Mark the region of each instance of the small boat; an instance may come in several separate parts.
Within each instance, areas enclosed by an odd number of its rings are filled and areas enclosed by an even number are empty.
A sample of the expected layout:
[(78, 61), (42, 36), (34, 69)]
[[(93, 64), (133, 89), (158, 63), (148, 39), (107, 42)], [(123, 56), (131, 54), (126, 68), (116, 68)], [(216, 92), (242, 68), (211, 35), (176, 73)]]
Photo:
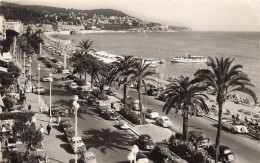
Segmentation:
[(185, 57), (181, 57), (179, 56), (175, 57), (171, 57), (171, 62), (184, 63), (200, 63), (207, 62), (207, 58), (206, 58), (202, 56), (194, 56), (188, 55)]
[(164, 59), (161, 59), (157, 60), (157, 63), (160, 64), (164, 64), (165, 62), (165, 60)]
[(149, 66), (150, 68), (154, 68), (158, 67), (159, 64), (158, 63), (155, 59), (151, 58), (145, 58), (144, 60), (146, 64), (151, 64)]

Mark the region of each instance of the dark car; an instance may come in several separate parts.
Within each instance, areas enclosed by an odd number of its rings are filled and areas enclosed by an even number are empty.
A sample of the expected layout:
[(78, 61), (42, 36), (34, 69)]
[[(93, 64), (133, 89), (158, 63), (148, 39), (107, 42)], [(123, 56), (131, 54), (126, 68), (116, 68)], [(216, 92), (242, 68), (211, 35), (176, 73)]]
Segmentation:
[(114, 110), (110, 109), (111, 110), (108, 110), (103, 114), (106, 119), (110, 120), (114, 120), (118, 119), (118, 115)]
[(98, 105), (96, 107), (96, 112), (102, 114), (106, 113), (108, 109), (109, 110), (110, 110), (108, 106)]
[(69, 142), (72, 137), (75, 136), (75, 130), (72, 128), (65, 130), (63, 135), (65, 140), (68, 142)]
[(116, 93), (112, 91), (110, 89), (108, 90), (104, 90), (105, 94), (112, 96), (115, 96), (116, 94)]
[(140, 135), (136, 142), (138, 146), (142, 148), (142, 149), (149, 150), (153, 149), (155, 144), (154, 143), (151, 136), (146, 134), (142, 134), (144, 135)]
[(86, 96), (86, 100), (89, 105), (98, 105), (99, 103), (98, 99), (94, 96), (94, 95), (90, 94)]
[(63, 119), (65, 120), (61, 120), (59, 124), (59, 127), (61, 131), (66, 131), (68, 129), (73, 129), (73, 125), (71, 123), (69, 119)]
[(157, 162), (164, 163), (188, 163), (188, 162), (169, 150), (168, 146), (165, 144), (157, 144), (152, 151), (152, 155), (156, 160)]
[[(219, 160), (225, 163), (227, 163), (235, 160), (235, 155), (228, 146), (224, 145), (219, 145)], [(208, 151), (209, 155), (213, 156), (214, 158), (215, 152), (215, 145), (213, 145), (215, 144), (211, 145), (207, 148), (205, 149)]]

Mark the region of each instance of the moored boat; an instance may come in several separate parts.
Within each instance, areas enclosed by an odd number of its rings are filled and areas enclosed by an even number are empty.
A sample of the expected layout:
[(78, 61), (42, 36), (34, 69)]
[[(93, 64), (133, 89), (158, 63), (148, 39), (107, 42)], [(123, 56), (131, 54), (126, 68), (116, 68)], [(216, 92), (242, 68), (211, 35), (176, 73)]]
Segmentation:
[(177, 57), (171, 57), (171, 62), (186, 63), (198, 63), (207, 62), (207, 58), (206, 58), (202, 56), (193, 56), (189, 55), (185, 57), (175, 56)]

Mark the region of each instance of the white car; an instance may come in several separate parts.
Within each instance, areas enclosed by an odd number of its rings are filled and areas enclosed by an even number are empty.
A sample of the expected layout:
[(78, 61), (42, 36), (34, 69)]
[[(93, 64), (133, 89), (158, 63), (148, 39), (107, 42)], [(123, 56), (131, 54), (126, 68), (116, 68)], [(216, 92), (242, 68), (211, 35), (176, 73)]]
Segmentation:
[(38, 90), (40, 94), (44, 94), (45, 92), (45, 91), (44, 87), (34, 87), (34, 93), (38, 93)]
[(222, 119), (221, 123), (224, 128), (231, 130), (231, 132), (236, 133), (247, 133), (249, 132), (246, 126), (242, 124), (237, 123), (231, 119)]
[(74, 90), (78, 88), (79, 86), (78, 87), (77, 83), (73, 82), (71, 84), (70, 82), (68, 86), (70, 90)]
[(163, 127), (171, 127), (172, 125), (171, 121), (170, 120), (167, 116), (162, 116), (158, 118), (156, 122), (157, 122), (157, 124), (161, 125)]
[[(75, 136), (71, 138), (69, 142), (69, 144), (71, 148), (73, 151), (73, 153), (85, 152), (86, 150), (85, 144), (84, 143), (81, 137), (79, 136), (76, 138)], [(77, 150), (76, 147), (76, 141), (77, 143)]]
[(152, 109), (147, 109), (144, 113), (146, 117), (153, 119), (158, 118), (159, 118), (159, 114), (156, 110)]
[(49, 76), (43, 76), (42, 79), (43, 82), (49, 82), (51, 77)]
[(82, 161), (85, 163), (97, 163), (97, 161), (95, 155), (91, 152), (86, 152), (84, 153), (83, 153), (80, 159)]
[(130, 128), (130, 127), (126, 121), (120, 120), (119, 121), (119, 125), (120, 129), (126, 130)]

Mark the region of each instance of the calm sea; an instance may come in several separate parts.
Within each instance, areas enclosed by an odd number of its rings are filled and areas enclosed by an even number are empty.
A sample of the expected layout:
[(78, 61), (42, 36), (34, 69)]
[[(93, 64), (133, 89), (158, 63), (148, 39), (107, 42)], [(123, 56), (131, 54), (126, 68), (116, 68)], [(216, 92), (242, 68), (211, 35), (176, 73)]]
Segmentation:
[(174, 56), (185, 56), (186, 54), (195, 55), (200, 55), (206, 57), (226, 57), (235, 58), (234, 63), (243, 65), (243, 71), (247, 73), (255, 86), (254, 90), (260, 98), (260, 33), (256, 32), (193, 32), (157, 32), (117, 33), (98, 34), (78, 35), (60, 35), (54, 36), (63, 39), (72, 39), (73, 45), (77, 45), (81, 40), (86, 39), (93, 40), (96, 46), (96, 50), (101, 51), (108, 51), (111, 53), (118, 55), (131, 55), (139, 57), (148, 58), (165, 59), (166, 63), (158, 67), (158, 72), (166, 75), (177, 76), (188, 76), (192, 77), (196, 70), (207, 66), (203, 63), (171, 63), (169, 60), (171, 55)]

